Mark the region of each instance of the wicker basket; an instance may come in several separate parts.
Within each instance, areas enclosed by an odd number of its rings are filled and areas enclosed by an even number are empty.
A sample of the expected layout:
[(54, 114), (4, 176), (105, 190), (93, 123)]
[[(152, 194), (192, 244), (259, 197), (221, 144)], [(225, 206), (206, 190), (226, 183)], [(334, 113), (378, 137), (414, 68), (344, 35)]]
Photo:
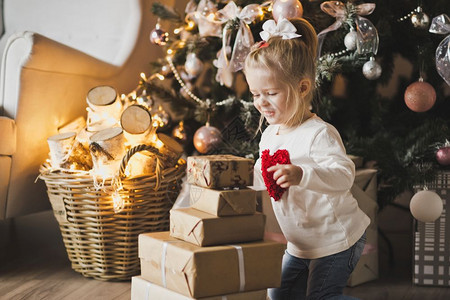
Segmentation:
[[(114, 210), (111, 193), (95, 189), (92, 176), (86, 173), (57, 170), (51, 170), (47, 164), (40, 167), (40, 178), (45, 181), (50, 201), (52, 205), (55, 217), (58, 220), (65, 247), (73, 269), (87, 277), (103, 280), (127, 280), (140, 273), (140, 263), (138, 255), (138, 235), (145, 232), (164, 231), (169, 229), (169, 212), (181, 188), (181, 179), (184, 175), (186, 164), (181, 159), (175, 167), (162, 170), (156, 175), (121, 179), (123, 189), (119, 193), (124, 201), (123, 207), (117, 214)], [(122, 161), (122, 166), (126, 166), (129, 159), (136, 151), (149, 150), (142, 146), (130, 150)], [(105, 186), (111, 185), (111, 181), (107, 180)]]

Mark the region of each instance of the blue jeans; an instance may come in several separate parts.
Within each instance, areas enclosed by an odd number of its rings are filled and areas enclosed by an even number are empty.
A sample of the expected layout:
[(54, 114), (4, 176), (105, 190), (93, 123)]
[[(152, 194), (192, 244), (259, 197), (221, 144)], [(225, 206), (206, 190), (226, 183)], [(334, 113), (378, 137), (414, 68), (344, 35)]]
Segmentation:
[(292, 256), (286, 251), (283, 258), (281, 285), (279, 288), (269, 289), (269, 295), (271, 300), (329, 299), (357, 299), (352, 297), (341, 295), (349, 277), (360, 258), (366, 241), (366, 233), (352, 246), (347, 250), (328, 256), (316, 259), (304, 259)]

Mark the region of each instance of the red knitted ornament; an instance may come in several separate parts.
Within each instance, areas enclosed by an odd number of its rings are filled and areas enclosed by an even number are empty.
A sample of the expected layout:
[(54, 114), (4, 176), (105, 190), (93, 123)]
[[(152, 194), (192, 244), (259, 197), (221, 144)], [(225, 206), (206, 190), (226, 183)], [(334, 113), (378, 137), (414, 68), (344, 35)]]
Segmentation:
[(261, 162), (262, 167), (261, 167), (263, 179), (268, 192), (271, 198), (277, 201), (281, 198), (283, 194), (286, 189), (279, 186), (273, 178), (274, 172), (268, 172), (267, 169), (272, 166), (278, 164), (290, 164), (289, 152), (284, 149), (277, 150), (273, 155), (270, 155), (270, 150), (266, 149), (267, 150), (262, 151)]

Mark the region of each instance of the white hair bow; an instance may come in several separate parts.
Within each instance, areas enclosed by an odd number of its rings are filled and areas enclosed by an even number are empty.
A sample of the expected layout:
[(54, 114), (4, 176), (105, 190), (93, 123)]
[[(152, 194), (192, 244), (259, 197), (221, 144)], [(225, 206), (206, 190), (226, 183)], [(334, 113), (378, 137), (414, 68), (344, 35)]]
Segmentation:
[(284, 18), (280, 18), (277, 23), (273, 20), (269, 20), (264, 23), (262, 27), (263, 31), (260, 32), (260, 36), (264, 41), (268, 41), (270, 37), (275, 36), (280, 36), (284, 39), (291, 39), (301, 37), (301, 35), (297, 34), (297, 30), (295, 26), (288, 20)]

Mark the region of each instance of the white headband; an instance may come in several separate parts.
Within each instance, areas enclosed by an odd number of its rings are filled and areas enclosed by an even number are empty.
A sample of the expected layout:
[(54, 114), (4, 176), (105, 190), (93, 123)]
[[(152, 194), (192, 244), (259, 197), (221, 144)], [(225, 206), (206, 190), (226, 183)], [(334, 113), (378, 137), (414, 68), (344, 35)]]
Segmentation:
[(262, 27), (263, 31), (259, 32), (261, 37), (264, 41), (268, 41), (270, 37), (276, 36), (280, 36), (284, 39), (291, 39), (301, 37), (301, 35), (297, 34), (297, 30), (295, 26), (288, 20), (284, 18), (280, 18), (277, 24), (274, 20), (268, 20), (264, 23)]

